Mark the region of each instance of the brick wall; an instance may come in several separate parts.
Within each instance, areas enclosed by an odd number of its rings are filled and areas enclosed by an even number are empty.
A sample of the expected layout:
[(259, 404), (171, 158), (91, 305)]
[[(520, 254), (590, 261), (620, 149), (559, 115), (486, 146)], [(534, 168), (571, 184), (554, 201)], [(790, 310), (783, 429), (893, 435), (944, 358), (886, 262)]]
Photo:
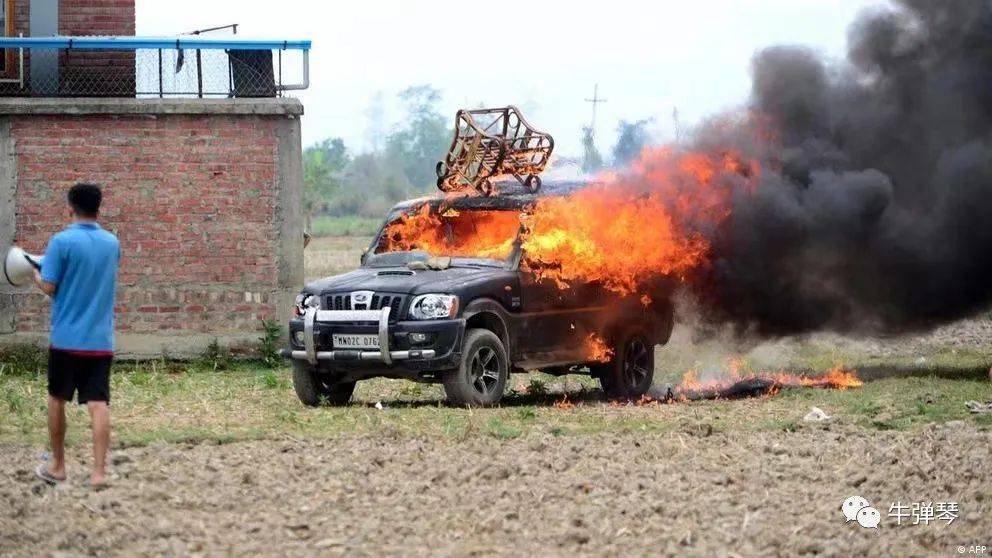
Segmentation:
[[(73, 89), (85, 86), (87, 94), (100, 94), (100, 84), (106, 84), (107, 92), (135, 91), (135, 51), (58, 51), (60, 72), (59, 87), (61, 91), (71, 93)], [(59, 0), (59, 34), (70, 36), (103, 35), (135, 35), (135, 0)], [(30, 37), (29, 20), (30, 0), (13, 0), (13, 32), (15, 36), (20, 33)], [(25, 68), (29, 66), (31, 52), (25, 52)], [(37, 51), (45, 56), (54, 55), (48, 51)], [(10, 91), (12, 86), (6, 85), (0, 91)]]
[[(66, 191), (76, 181), (94, 181), (104, 186), (103, 226), (119, 236), (122, 252), (115, 323), (119, 334), (210, 334), (201, 339), (229, 334), (255, 336), (262, 318), (284, 318), (297, 285), (285, 285), (285, 231), (286, 208), (286, 188), (300, 188), (284, 175), (288, 158), (300, 157), (297, 139), (287, 153), (285, 141), (287, 123), (290, 135), (298, 135), (298, 120), (276, 115), (238, 114), (95, 114), (79, 116), (60, 114), (32, 114), (7, 116), (16, 169), (14, 242), (29, 251), (41, 253), (51, 235), (67, 226)], [(24, 295), (16, 306), (16, 329), (18, 333), (46, 332), (48, 324), (47, 304), (40, 295)], [(290, 282), (302, 282), (302, 277), (291, 277)]]
[[(70, 91), (74, 88), (83, 90), (88, 94), (99, 94), (104, 89), (108, 94), (135, 90), (135, 51), (87, 51), (69, 50), (60, 52), (60, 79), (63, 90)], [(59, 34), (70, 36), (91, 35), (135, 35), (135, 0), (59, 0)], [(100, 88), (99, 84), (105, 85), (105, 89)]]
[(60, 0), (59, 26), (61, 35), (135, 35), (135, 0)]
[[(135, 35), (135, 0), (60, 0), (59, 5), (59, 32), (63, 35)], [(13, 10), (14, 34), (22, 33), (29, 36), (29, 18), (30, 0), (13, 0)]]

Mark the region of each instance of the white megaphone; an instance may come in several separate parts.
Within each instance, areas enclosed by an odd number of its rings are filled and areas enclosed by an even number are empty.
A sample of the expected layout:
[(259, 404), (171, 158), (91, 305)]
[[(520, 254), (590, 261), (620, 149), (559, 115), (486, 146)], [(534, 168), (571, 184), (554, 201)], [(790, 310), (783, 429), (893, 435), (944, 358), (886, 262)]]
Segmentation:
[(10, 248), (7, 252), (3, 262), (3, 270), (2, 277), (5, 282), (11, 286), (16, 287), (20, 287), (27, 284), (32, 280), (33, 272), (41, 269), (42, 257), (26, 253), (25, 251), (15, 246)]

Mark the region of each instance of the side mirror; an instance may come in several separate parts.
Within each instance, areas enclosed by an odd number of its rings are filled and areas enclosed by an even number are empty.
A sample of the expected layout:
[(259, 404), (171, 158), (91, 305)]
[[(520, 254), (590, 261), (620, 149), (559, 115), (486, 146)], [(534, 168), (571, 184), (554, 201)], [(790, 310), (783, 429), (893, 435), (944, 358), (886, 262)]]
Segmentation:
[(367, 259), (368, 254), (368, 250), (366, 247), (366, 249), (362, 251), (362, 253), (360, 257), (360, 265), (364, 266)]

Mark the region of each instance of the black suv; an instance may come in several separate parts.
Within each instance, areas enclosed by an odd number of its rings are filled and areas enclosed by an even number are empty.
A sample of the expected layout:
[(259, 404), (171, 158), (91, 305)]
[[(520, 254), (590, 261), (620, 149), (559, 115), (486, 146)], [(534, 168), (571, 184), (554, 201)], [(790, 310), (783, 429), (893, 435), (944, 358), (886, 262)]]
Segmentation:
[[(465, 234), (464, 221), (474, 212), (512, 212), (517, 217), (528, 210), (537, 199), (531, 193), (493, 197), (425, 198), (401, 203), (395, 207), (363, 256), (359, 270), (311, 282), (296, 299), (295, 318), (289, 322), (290, 347), (282, 353), (293, 361), (295, 390), (304, 405), (347, 404), (358, 380), (375, 377), (401, 378), (423, 382), (442, 382), (450, 404), (475, 406), (496, 404), (502, 396), (510, 373), (537, 370), (553, 374), (588, 373), (599, 379), (607, 396), (628, 398), (643, 395), (651, 386), (654, 368), (653, 348), (668, 341), (673, 325), (672, 305), (667, 297), (644, 304), (638, 296), (618, 297), (592, 282), (563, 289), (522, 269), (521, 229), (509, 233), (506, 257), (446, 257), (417, 250), (406, 251), (391, 249), (386, 239), (391, 225), (404, 216), (428, 210), (438, 214), (436, 223), (445, 235)], [(612, 356), (598, 361), (589, 355), (587, 339), (596, 335), (612, 348)], [(561, 183), (559, 191), (575, 186)]]

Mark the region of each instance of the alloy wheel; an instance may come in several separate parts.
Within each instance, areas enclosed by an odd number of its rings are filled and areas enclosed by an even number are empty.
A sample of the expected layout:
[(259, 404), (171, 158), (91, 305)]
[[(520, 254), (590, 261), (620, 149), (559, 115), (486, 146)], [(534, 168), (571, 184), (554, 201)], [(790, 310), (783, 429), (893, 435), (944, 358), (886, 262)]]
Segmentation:
[(641, 337), (633, 337), (628, 342), (624, 349), (623, 378), (624, 383), (627, 387), (632, 389), (637, 387), (648, 377), (651, 355), (645, 342)]
[(500, 374), (500, 364), (499, 357), (493, 348), (486, 346), (481, 346), (472, 358), (470, 368), (473, 388), (479, 393), (486, 396), (493, 394), (498, 389)]

